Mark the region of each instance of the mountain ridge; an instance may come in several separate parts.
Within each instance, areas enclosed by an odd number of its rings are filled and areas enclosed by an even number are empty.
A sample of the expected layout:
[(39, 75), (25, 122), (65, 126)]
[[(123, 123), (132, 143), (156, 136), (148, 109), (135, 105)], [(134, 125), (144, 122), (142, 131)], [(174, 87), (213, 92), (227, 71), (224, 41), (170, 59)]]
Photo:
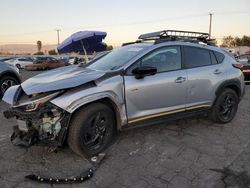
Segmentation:
[[(0, 52), (4, 54), (4, 53), (19, 54), (32, 54), (37, 52), (37, 45), (35, 44), (4, 44), (0, 45)], [(56, 49), (57, 48), (57, 44), (43, 44), (42, 47), (41, 51), (46, 53), (50, 50)]]

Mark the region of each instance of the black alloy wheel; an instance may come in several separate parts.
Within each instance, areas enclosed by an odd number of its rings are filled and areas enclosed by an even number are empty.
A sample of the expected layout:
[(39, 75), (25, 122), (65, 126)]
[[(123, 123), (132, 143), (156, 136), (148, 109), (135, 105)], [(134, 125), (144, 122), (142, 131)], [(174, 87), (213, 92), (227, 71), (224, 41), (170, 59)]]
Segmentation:
[(89, 157), (93, 156), (104, 150), (112, 141), (116, 131), (115, 126), (116, 128), (115, 114), (111, 108), (105, 104), (101, 103), (93, 103), (79, 109), (72, 117), (69, 129), (67, 142), (69, 146), (73, 151), (79, 155)]
[(112, 123), (106, 112), (100, 111), (98, 112), (97, 112), (90, 117), (89, 118), (86, 123), (86, 124), (82, 126), (84, 127), (82, 141), (85, 146), (88, 150), (94, 150), (100, 148), (102, 144), (106, 133), (106, 129), (109, 124)]
[(223, 99), (221, 103), (220, 104), (220, 109), (219, 113), (222, 120), (223, 119), (224, 121), (228, 121), (227, 120), (232, 118), (232, 117), (235, 113), (236, 101), (235, 97), (230, 93), (226, 93), (228, 94), (225, 94)]
[(231, 121), (232, 121), (236, 114), (238, 108), (239, 98), (235, 91), (229, 88), (227, 88), (222, 92), (221, 92), (219, 96), (217, 98), (213, 106), (209, 115), (212, 120), (218, 123), (227, 123)]

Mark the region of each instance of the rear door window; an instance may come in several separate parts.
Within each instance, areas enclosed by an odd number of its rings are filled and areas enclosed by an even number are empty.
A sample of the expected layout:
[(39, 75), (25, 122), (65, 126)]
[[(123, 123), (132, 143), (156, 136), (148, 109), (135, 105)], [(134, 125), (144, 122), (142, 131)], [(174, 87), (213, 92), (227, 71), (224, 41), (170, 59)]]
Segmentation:
[(204, 66), (211, 65), (211, 63), (210, 52), (208, 50), (200, 48), (194, 47), (185, 47), (185, 67), (188, 68), (192, 68)]

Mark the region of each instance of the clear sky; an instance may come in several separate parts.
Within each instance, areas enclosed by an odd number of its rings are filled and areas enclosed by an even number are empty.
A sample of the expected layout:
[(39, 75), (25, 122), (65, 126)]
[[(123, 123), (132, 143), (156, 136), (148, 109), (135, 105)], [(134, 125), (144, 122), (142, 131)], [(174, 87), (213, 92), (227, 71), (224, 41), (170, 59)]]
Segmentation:
[(108, 34), (105, 41), (109, 44), (118, 45), (123, 42), (135, 41), (139, 34), (149, 32), (167, 29), (174, 29), (198, 31), (208, 32), (209, 18), (208, 13), (213, 12), (212, 35), (219, 38), (228, 35), (239, 36), (246, 35), (250, 35), (250, 0), (108, 0), (104, 1), (100, 0), (44, 0), (40, 1), (36, 0), (0, 0), (0, 44), (17, 44), (24, 43), (35, 44), (37, 40), (41, 40), (45, 44), (53, 44), (57, 43), (56, 28), (61, 29), (60, 36), (61, 42), (72, 33), (82, 30), (95, 30), (106, 31)]

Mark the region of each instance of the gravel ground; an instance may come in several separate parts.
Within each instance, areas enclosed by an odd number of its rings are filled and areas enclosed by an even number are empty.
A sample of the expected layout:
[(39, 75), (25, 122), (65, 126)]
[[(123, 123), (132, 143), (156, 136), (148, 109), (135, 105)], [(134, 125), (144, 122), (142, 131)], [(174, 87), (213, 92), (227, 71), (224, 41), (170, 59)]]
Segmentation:
[[(80, 174), (92, 165), (85, 159), (77, 156), (69, 150), (67, 146), (59, 149), (57, 153), (48, 153), (47, 148), (36, 146), (26, 149), (13, 146), (9, 140), (15, 120), (5, 120), (1, 113), (8, 108), (2, 101), (0, 104), (0, 188), (11, 187), (23, 187), (27, 188), (32, 187), (91, 187), (129, 187), (133, 188), (156, 187), (181, 188), (196, 187), (202, 188), (211, 187), (247, 187), (246, 184), (250, 182), (248, 175), (250, 172), (250, 143), (249, 139), (250, 135), (250, 85), (246, 89), (246, 94), (240, 104), (237, 115), (231, 123), (223, 125), (213, 123), (206, 118), (182, 120), (170, 123), (145, 127), (126, 131), (119, 133), (112, 146), (106, 150), (107, 157), (97, 171), (92, 179), (81, 184), (59, 185), (51, 185), (32, 182), (24, 178), (25, 175), (33, 173), (43, 176), (56, 177), (67, 177)], [(34, 72), (21, 71), (23, 80), (38, 73)], [(211, 169), (224, 169), (224, 171), (218, 172)]]

